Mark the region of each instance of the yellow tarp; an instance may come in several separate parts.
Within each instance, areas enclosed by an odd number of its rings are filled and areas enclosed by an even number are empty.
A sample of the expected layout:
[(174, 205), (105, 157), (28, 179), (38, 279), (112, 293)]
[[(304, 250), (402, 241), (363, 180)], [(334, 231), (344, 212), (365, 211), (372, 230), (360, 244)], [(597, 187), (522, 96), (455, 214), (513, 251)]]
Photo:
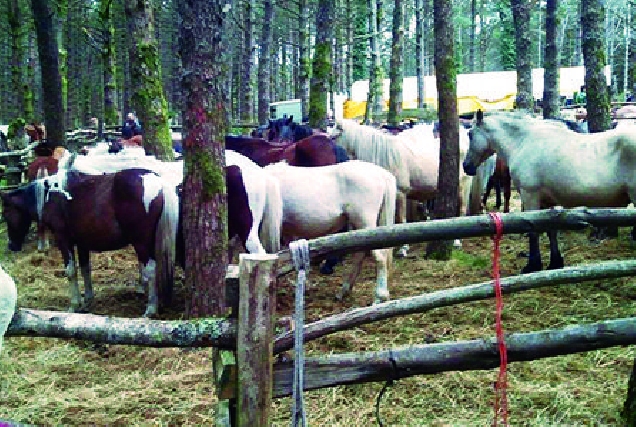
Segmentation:
[[(478, 110), (486, 111), (503, 110), (512, 110), (514, 107), (515, 94), (510, 94), (501, 99), (493, 100), (485, 100), (472, 96), (458, 97), (458, 114), (472, 113)], [(349, 100), (344, 102), (343, 111), (343, 117), (349, 119), (363, 116), (365, 112), (366, 102), (356, 102)], [(403, 109), (413, 109), (417, 108), (417, 100), (409, 100), (403, 102)], [(433, 105), (437, 108), (437, 99), (427, 99), (427, 105)], [(388, 111), (388, 102), (385, 102), (384, 109)]]

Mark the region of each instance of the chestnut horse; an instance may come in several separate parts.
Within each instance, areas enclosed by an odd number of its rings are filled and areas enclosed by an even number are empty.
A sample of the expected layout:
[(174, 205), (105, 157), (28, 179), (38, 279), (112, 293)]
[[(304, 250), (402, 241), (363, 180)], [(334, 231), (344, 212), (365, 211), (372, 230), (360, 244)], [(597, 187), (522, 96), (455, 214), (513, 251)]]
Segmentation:
[(308, 167), (332, 165), (337, 163), (339, 154), (336, 145), (329, 136), (322, 134), (317, 134), (296, 142), (279, 144), (269, 142), (263, 139), (241, 136), (233, 136), (229, 135), (225, 137), (226, 149), (235, 151), (249, 158), (262, 167), (274, 163), (285, 161), (291, 165)]

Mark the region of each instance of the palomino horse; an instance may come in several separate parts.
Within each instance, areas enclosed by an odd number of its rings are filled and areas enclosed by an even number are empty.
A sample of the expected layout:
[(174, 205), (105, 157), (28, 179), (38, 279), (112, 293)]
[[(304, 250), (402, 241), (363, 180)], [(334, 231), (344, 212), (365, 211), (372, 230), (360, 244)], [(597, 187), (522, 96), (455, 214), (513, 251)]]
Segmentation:
[[(396, 177), (398, 190), (397, 197), (397, 222), (406, 224), (406, 202), (407, 198), (423, 202), (434, 199), (437, 193), (437, 188), (439, 165), (439, 140), (433, 137), (431, 125), (417, 125), (413, 128), (404, 131), (396, 136), (368, 126), (361, 125), (351, 120), (342, 120), (340, 124), (342, 131), (337, 141), (358, 159), (378, 165), (386, 169)], [(460, 180), (460, 194), (466, 202), (472, 184), (470, 176)], [(467, 147), (467, 134), (460, 130), (460, 157)], [(406, 256), (408, 245), (404, 245), (398, 253), (402, 256)]]
[(17, 289), (14, 281), (4, 270), (0, 265), (0, 354), (2, 349), (3, 337), (7, 330), (8, 326), (11, 321), (16, 309), (17, 295)]
[[(350, 161), (344, 163), (316, 168), (294, 167), (283, 162), (264, 167), (265, 171), (271, 174), (279, 180), (283, 197), (283, 218), (282, 240), (285, 244), (294, 239), (301, 238), (309, 239), (338, 232), (348, 225), (353, 229), (363, 229), (394, 224), (396, 193), (396, 181), (393, 175), (379, 166), (360, 161)], [(389, 297), (388, 282), (388, 267), (391, 263), (391, 249), (380, 249), (371, 251), (376, 261), (377, 279), (375, 302), (386, 301)], [(341, 290), (337, 295), (338, 300), (349, 294), (360, 272), (366, 253), (356, 253), (352, 261), (353, 267)]]
[[(575, 133), (558, 122), (540, 120), (525, 115), (500, 113), (484, 117), (479, 113), (477, 125), (471, 130), (470, 148), (463, 163), (465, 173), (474, 174), (477, 166), (495, 152), (509, 165), (513, 182), (520, 193), (524, 210), (534, 210), (557, 205), (568, 207), (584, 206), (595, 207), (626, 207), (631, 200), (636, 200), (636, 137), (632, 131), (618, 129), (600, 133), (586, 134)], [(524, 273), (542, 270), (537, 233), (529, 233), (529, 260), (523, 271)], [(559, 250), (556, 231), (548, 232), (550, 240), (550, 258), (549, 269), (562, 268), (563, 259)]]
[[(171, 293), (174, 268), (179, 209), (178, 200), (174, 187), (152, 171), (141, 169), (128, 169), (116, 173), (93, 176), (72, 172), (62, 172), (58, 175), (34, 182), (25, 188), (2, 194), (3, 206), (3, 215), (7, 222), (9, 238), (9, 250), (20, 251), (32, 219), (22, 211), (31, 191), (35, 191), (43, 185), (47, 193), (46, 200), (42, 208), (41, 219), (44, 225), (52, 231), (63, 258), (69, 280), (71, 300), (70, 312), (89, 308), (94, 295), (91, 278), (90, 251), (113, 251), (132, 245), (140, 263), (144, 266), (143, 277), (149, 285), (148, 302), (144, 317), (157, 315), (160, 298), (162, 304), (168, 304)], [(75, 247), (84, 282), (85, 292), (83, 305), (79, 290), (75, 257)], [(66, 190), (60, 187), (60, 175), (66, 175), (63, 180)]]

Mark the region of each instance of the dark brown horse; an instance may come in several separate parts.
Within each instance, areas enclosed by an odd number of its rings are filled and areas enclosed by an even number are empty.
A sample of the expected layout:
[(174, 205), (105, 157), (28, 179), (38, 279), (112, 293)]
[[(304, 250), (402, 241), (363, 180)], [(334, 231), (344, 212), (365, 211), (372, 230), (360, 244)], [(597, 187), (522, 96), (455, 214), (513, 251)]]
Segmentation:
[(226, 149), (232, 150), (244, 155), (262, 167), (274, 163), (285, 161), (290, 165), (297, 166), (311, 167), (332, 165), (338, 163), (338, 155), (336, 145), (329, 136), (322, 134), (316, 134), (297, 142), (280, 144), (276, 143), (272, 143), (260, 138), (256, 138), (241, 136), (225, 136)]
[(502, 188), (504, 195), (504, 213), (508, 213), (510, 208), (511, 188), (511, 177), (509, 168), (501, 157), (497, 157), (495, 169), (493, 175), (489, 178), (482, 201), (485, 208), (486, 202), (493, 187), (495, 187), (496, 201), (496, 209), (499, 210), (502, 204), (501, 197)]
[[(247, 246), (247, 241), (253, 222), (253, 217), (250, 209), (248, 195), (244, 183), (240, 167), (235, 165), (225, 167), (227, 194), (228, 199), (227, 203), (228, 211), (228, 238), (237, 237), (245, 249)], [(179, 215), (179, 225), (177, 237), (177, 245), (176, 262), (183, 268), (185, 268), (185, 240), (183, 234), (182, 219), (183, 212), (182, 205), (180, 202)], [(180, 185), (178, 191), (180, 199), (182, 190)], [(229, 256), (231, 262), (232, 256), (232, 252)]]
[[(30, 225), (32, 216), (29, 211), (36, 205), (37, 193), (43, 191), (46, 197), (41, 210), (41, 222), (53, 232), (64, 262), (69, 280), (71, 298), (70, 311), (76, 311), (88, 308), (93, 298), (90, 265), (90, 251), (112, 251), (132, 245), (143, 268), (142, 277), (149, 285), (148, 304), (144, 316), (149, 317), (157, 314), (160, 300), (162, 304), (169, 304), (174, 267), (178, 218), (178, 199), (174, 188), (155, 173), (144, 169), (128, 169), (113, 174), (87, 175), (75, 172), (58, 174), (9, 193), (2, 193), (3, 216), (7, 224), (10, 250), (20, 251)], [(85, 287), (84, 304), (82, 303), (78, 285), (75, 257), (75, 247)]]

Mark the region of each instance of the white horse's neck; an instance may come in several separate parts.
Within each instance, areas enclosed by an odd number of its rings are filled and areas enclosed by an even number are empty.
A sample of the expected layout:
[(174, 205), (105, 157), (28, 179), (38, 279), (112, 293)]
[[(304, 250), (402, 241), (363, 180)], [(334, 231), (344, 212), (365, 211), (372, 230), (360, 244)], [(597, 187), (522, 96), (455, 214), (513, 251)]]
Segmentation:
[(536, 119), (521, 117), (517, 117), (510, 115), (496, 115), (484, 120), (485, 129), (490, 135), (488, 145), (507, 164), (509, 164), (510, 159), (523, 145), (529, 136), (532, 126), (529, 126), (527, 121)]

